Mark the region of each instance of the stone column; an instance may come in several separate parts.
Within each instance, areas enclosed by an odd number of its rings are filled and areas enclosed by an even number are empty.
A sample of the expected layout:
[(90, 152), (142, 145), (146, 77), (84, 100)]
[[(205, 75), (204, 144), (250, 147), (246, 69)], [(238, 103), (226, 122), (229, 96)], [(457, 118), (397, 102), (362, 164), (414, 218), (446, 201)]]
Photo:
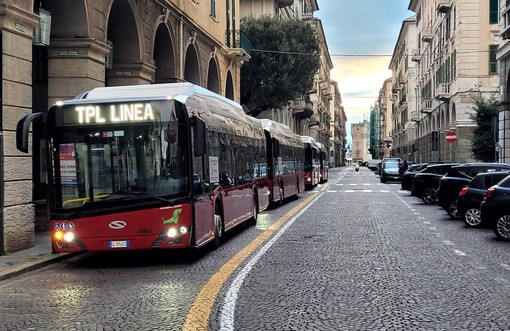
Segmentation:
[(107, 85), (110, 86), (137, 85), (141, 85), (148, 84), (152, 83), (153, 79), (153, 75), (155, 71), (155, 67), (154, 65), (142, 62), (129, 62), (125, 63), (114, 63), (113, 68), (107, 71)]
[(17, 123), (22, 117), (32, 112), (32, 39), (33, 29), (39, 22), (38, 16), (29, 11), (3, 3), (0, 7), (0, 27), (2, 52), (1, 57), (1, 73), (2, 95), (0, 145), (0, 174), (3, 178), (0, 182), (0, 255), (24, 249), (33, 246), (34, 238), (34, 206), (32, 202), (32, 176), (31, 145), (28, 154), (21, 153), (16, 148), (16, 136), (15, 132)]
[(82, 92), (90, 90), (96, 87), (101, 87), (105, 85), (105, 69), (106, 57), (110, 50), (109, 46), (94, 39), (90, 38), (53, 38), (48, 49), (48, 108), (57, 101), (71, 99)]

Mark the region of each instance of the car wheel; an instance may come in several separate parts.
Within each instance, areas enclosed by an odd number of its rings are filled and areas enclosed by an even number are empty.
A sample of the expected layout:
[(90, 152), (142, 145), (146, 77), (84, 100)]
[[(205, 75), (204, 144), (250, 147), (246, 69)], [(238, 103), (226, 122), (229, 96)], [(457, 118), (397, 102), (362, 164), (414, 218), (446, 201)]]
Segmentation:
[(469, 208), (466, 212), (464, 216), (464, 223), (469, 227), (478, 227), (481, 223), (481, 214), (479, 209), (477, 208)]
[(499, 239), (508, 240), (510, 240), (510, 215), (503, 215), (498, 218), (496, 222), (494, 227), (494, 231), (496, 235)]
[(447, 212), (451, 218), (456, 219), (462, 219), (463, 215), (459, 213), (459, 212), (457, 208), (457, 201), (454, 201), (450, 203), (450, 204)]
[(436, 190), (432, 188), (426, 188), (423, 193), (422, 198), (425, 203), (430, 204), (434, 204), (436, 201)]

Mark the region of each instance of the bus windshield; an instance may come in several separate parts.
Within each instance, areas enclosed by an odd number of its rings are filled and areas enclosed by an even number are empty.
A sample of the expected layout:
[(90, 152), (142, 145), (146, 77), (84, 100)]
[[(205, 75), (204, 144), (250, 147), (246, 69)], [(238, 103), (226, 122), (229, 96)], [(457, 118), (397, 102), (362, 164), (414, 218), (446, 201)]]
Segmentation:
[(161, 112), (156, 119), (142, 122), (133, 122), (111, 125), (89, 125), (62, 127), (54, 134), (50, 156), (53, 167), (53, 208), (62, 209), (78, 208), (107, 200), (118, 200), (151, 198), (172, 199), (188, 195), (190, 190), (187, 159), (188, 143), (188, 133), (184, 111), (177, 115), (171, 102), (154, 102), (153, 108)]

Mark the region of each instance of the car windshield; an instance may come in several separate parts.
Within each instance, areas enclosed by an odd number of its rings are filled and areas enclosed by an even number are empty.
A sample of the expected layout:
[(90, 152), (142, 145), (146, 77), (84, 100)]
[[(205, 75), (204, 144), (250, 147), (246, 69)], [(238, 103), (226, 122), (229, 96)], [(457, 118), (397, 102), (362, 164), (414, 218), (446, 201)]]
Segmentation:
[(398, 168), (398, 163), (396, 162), (389, 162), (385, 163), (385, 168)]

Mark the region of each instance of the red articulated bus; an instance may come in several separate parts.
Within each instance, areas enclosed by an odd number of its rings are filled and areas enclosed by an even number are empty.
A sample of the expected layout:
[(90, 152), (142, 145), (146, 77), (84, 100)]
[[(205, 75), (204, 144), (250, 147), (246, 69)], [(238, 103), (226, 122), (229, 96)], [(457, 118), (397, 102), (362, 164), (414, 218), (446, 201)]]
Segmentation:
[(304, 178), (304, 150), (300, 135), (296, 134), (286, 125), (266, 119), (261, 120), (266, 135), (268, 168), (268, 184), (270, 195), (270, 203), (277, 205), (283, 204), (284, 199), (293, 196), (298, 197), (300, 193), (304, 191), (305, 187)]
[(326, 148), (322, 143), (318, 142), (317, 143), (317, 144), (319, 148), (319, 154), (320, 172), (320, 176), (319, 183), (325, 183), (328, 181), (329, 175), (329, 154)]
[(312, 189), (318, 185), (320, 180), (320, 159), (319, 161), (320, 154), (320, 150), (319, 146), (316, 141), (312, 137), (306, 136), (301, 136), (301, 140), (304, 146), (305, 154), (304, 170), (305, 184), (306, 189)]
[(28, 152), (29, 129), (31, 122), (37, 121), (44, 129), (48, 175), (48, 203), (50, 218), (52, 248), (54, 252), (168, 249), (203, 246), (210, 243), (217, 248), (224, 233), (240, 224), (256, 222), (258, 213), (268, 208), (270, 192), (267, 183), (267, 158), (266, 133), (260, 121), (245, 114), (240, 105), (207, 90), (189, 83), (162, 84), (96, 88), (72, 100), (56, 103), (48, 112), (31, 114), (19, 121), (17, 129), (17, 148), (23, 152)]

